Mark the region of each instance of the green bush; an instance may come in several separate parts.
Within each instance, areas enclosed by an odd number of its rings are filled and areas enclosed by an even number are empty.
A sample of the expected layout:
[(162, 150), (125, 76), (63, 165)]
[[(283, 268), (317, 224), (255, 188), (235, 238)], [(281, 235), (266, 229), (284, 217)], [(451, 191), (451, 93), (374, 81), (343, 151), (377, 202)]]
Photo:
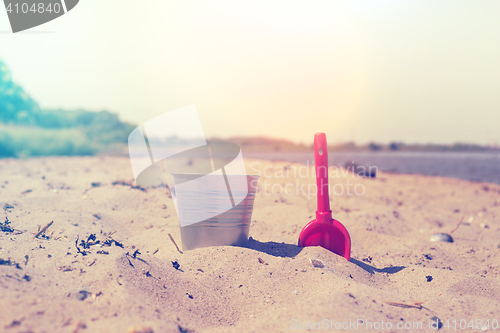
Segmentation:
[(89, 140), (82, 129), (46, 129), (33, 127), (9, 126), (4, 125), (0, 127), (0, 157), (23, 157), (36, 156), (59, 155), (73, 156), (76, 155), (91, 155), (103, 149), (103, 147)]
[(127, 142), (128, 136), (135, 126), (121, 121), (117, 115), (107, 111), (93, 112), (82, 110), (69, 111), (63, 110), (41, 110), (36, 102), (18, 85), (12, 81), (12, 77), (6, 65), (0, 60), (0, 157), (19, 157), (57, 155), (89, 155), (101, 151), (108, 151), (118, 147), (123, 147)]

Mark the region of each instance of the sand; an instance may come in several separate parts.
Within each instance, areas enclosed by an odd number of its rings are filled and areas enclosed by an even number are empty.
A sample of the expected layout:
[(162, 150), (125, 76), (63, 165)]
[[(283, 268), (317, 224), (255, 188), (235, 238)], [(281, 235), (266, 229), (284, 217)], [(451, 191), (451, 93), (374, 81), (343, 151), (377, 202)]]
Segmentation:
[[(0, 332), (272, 332), (303, 331), (307, 328), (326, 330), (340, 328), (362, 331), (429, 331), (430, 319), (437, 316), (445, 326), (440, 331), (469, 326), (472, 319), (475, 327), (499, 325), (500, 273), (500, 186), (441, 177), (381, 173), (374, 179), (341, 174), (344, 170), (331, 168), (341, 176), (330, 178), (331, 185), (343, 184), (344, 194), (331, 196), (332, 215), (346, 226), (352, 238), (352, 258), (350, 262), (320, 247), (297, 248), (296, 243), (302, 227), (313, 218), (316, 207), (315, 196), (307, 194), (307, 187), (315, 182), (313, 171), (299, 165), (264, 161), (246, 161), (248, 172), (261, 174), (259, 181), (261, 192), (256, 196), (248, 247), (223, 246), (197, 249), (180, 253), (169, 238), (170, 233), (180, 247), (180, 233), (174, 205), (167, 187), (135, 189), (128, 159), (123, 157), (77, 157), (18, 160), (0, 160), (0, 223), (8, 217), (13, 232), (0, 231)], [(454, 243), (430, 242), (431, 234), (452, 231), (463, 216), (463, 222), (453, 234)], [(37, 232), (52, 221), (52, 225), (37, 238)], [(347, 194), (347, 180), (352, 186)], [(286, 187), (288, 194), (278, 192)]]

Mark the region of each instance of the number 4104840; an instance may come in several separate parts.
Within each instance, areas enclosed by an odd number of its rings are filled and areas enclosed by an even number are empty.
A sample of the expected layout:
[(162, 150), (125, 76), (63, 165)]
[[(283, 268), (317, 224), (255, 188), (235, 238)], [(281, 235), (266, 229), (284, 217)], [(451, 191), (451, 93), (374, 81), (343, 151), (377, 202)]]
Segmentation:
[(49, 3), (46, 7), (44, 3), (34, 3), (31, 7), (26, 3), (18, 4), (17, 2), (13, 7), (11, 2), (6, 8), (6, 9), (9, 14), (13, 12), (16, 13), (42, 13), (46, 12), (51, 13), (53, 12), (57, 14), (61, 11), (61, 5), (58, 3), (53, 3), (55, 4)]
[(489, 320), (484, 321), (480, 319), (475, 320), (471, 319), (470, 321), (463, 319), (459, 320), (459, 321), (455, 319), (451, 321), (448, 319), (442, 326), (448, 329), (452, 328), (456, 330), (459, 329), (468, 329), (466, 328), (475, 329), (482, 329), (486, 328), (499, 329), (499, 323), (497, 319)]

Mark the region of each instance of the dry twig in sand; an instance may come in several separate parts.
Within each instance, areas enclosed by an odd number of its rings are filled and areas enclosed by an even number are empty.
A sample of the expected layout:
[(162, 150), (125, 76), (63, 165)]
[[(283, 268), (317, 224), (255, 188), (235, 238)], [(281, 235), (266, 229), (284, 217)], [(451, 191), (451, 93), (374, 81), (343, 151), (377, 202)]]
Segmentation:
[(422, 308), (421, 304), (408, 304), (396, 302), (392, 302), (386, 301), (384, 302), (390, 305), (404, 308), (415, 308), (420, 309)]
[(115, 233), (116, 233), (117, 230), (113, 230), (115, 231), (110, 232), (106, 237), (101, 243), (101, 247), (103, 247), (107, 242), (111, 240), (111, 236)]
[(413, 304), (407, 304), (398, 302), (384, 301), (387, 304), (393, 306), (405, 308), (414, 308), (421, 309), (423, 308), (422, 303), (425, 303), (423, 302), (413, 302)]
[(455, 231), (458, 229), (461, 224), (463, 220), (464, 216), (462, 216), (456, 227), (449, 233), (450, 235)]
[(49, 223), (38, 232), (34, 237), (35, 238), (37, 238), (42, 234), (52, 225), (54, 221), (52, 221)]
[(168, 233), (168, 235), (171, 240), (175, 246), (179, 253), (183, 254), (184, 253), (180, 250), (175, 241), (170, 233)]

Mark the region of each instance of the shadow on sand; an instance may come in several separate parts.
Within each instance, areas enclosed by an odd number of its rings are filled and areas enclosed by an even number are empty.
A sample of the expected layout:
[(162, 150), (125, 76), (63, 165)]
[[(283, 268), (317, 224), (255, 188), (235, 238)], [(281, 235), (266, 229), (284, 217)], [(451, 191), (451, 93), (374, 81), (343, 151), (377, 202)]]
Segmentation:
[(304, 249), (294, 244), (290, 244), (273, 242), (261, 242), (254, 239), (250, 237), (246, 245), (242, 247), (248, 248), (268, 254), (277, 257), (294, 257), (300, 253)]
[[(271, 255), (277, 257), (294, 257), (300, 253), (304, 249), (294, 244), (290, 244), (273, 242), (261, 242), (250, 237), (246, 245), (240, 247), (243, 247), (251, 249)], [(360, 267), (366, 271), (371, 274), (378, 273), (384, 273), (393, 274), (398, 272), (406, 268), (406, 266), (399, 266), (387, 267), (380, 269), (370, 265), (351, 257), (350, 262)]]
[(379, 269), (365, 263), (356, 259), (351, 257), (350, 262), (360, 267), (366, 271), (371, 274), (374, 274), (375, 272), (380, 273), (384, 273), (393, 274), (398, 272), (407, 267), (405, 266), (400, 266), (386, 267), (382, 269)]

